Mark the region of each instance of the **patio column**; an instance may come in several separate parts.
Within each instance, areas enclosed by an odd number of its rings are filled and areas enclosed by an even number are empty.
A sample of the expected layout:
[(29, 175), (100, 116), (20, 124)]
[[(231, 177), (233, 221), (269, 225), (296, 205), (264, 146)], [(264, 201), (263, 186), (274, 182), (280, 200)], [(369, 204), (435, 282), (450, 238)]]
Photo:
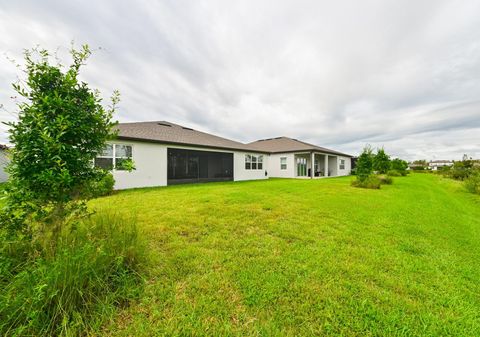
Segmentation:
[(328, 157), (329, 157), (326, 153), (325, 155), (324, 170), (324, 176), (327, 177), (328, 177)]
[(311, 154), (311, 162), (310, 177), (312, 180), (315, 174), (314, 169), (315, 164), (314, 166), (314, 157), (315, 155), (313, 151)]

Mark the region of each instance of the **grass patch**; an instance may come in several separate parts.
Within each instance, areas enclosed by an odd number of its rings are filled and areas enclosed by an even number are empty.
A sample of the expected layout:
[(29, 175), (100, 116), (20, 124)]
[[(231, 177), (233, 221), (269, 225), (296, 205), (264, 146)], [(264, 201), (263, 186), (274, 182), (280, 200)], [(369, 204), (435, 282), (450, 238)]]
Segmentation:
[(125, 191), (92, 201), (90, 206), (102, 212), (113, 210), (125, 215), (136, 214), (139, 227), (146, 233), (151, 260), (144, 292), (139, 301), (123, 310), (103, 327), (102, 334), (117, 336), (186, 335), (289, 336), (332, 335), (382, 336), (389, 335), (442, 336), (480, 336), (480, 282), (480, 198), (466, 192), (461, 184), (435, 175), (411, 174), (408, 178), (398, 177), (393, 185), (384, 185), (381, 190), (351, 188), (351, 177), (314, 180), (271, 179), (267, 181), (228, 183), (218, 183)]
[(61, 235), (53, 254), (26, 241), (4, 242), (0, 256), (0, 334), (7, 336), (76, 336), (99, 330), (100, 326), (120, 307), (125, 307), (130, 300), (137, 298), (141, 289), (142, 281), (138, 272), (145, 255), (133, 220), (106, 215), (95, 215), (76, 228)]

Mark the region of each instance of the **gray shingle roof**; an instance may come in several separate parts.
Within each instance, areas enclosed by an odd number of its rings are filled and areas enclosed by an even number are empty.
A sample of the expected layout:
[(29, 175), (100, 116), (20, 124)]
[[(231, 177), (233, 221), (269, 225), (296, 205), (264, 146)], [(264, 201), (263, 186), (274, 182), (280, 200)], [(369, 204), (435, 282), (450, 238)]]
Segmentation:
[(304, 151), (315, 151), (350, 157), (353, 156), (346, 154), (333, 150), (318, 146), (294, 139), (287, 137), (275, 137), (277, 138), (272, 138), (260, 140), (247, 144), (255, 149), (263, 151), (267, 151), (273, 153), (297, 152)]
[(250, 152), (274, 153), (308, 151), (316, 151), (352, 157), (346, 154), (307, 143), (286, 137), (280, 137), (261, 140), (247, 144), (242, 143), (196, 130), (166, 121), (155, 121), (151, 122), (118, 123), (118, 139), (144, 141), (191, 146), (196, 146), (232, 150), (238, 150)]
[[(118, 123), (118, 139), (147, 141), (163, 143), (205, 147), (234, 150), (253, 151), (252, 147), (245, 144), (196, 130), (176, 124), (164, 121), (157, 121), (153, 122)], [(257, 150), (257, 152), (266, 152), (268, 151)]]

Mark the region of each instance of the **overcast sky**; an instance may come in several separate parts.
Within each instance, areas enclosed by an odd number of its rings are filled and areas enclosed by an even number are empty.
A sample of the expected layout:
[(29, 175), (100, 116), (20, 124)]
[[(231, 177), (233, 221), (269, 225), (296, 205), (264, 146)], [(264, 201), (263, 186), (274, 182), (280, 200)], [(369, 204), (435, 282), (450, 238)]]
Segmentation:
[[(383, 147), (393, 155), (408, 159), (460, 159), (463, 153), (480, 158), (480, 1), (426, 1), (353, 0), (349, 1), (224, 1), (117, 1), (14, 1), (0, 0), (0, 102), (5, 106), (0, 115), (2, 121), (15, 119), (15, 106), (10, 97), (14, 95), (11, 84), (20, 72), (7, 58), (22, 59), (22, 50), (36, 45), (57, 51), (65, 63), (69, 62), (67, 51), (73, 39), (78, 46), (87, 43), (96, 50), (82, 73), (82, 78), (108, 97), (115, 88), (120, 90), (122, 98), (117, 117), (120, 122), (155, 120), (166, 120), (244, 142), (284, 135), (354, 154), (366, 144)], [(0, 142), (7, 142), (6, 126), (0, 128)]]

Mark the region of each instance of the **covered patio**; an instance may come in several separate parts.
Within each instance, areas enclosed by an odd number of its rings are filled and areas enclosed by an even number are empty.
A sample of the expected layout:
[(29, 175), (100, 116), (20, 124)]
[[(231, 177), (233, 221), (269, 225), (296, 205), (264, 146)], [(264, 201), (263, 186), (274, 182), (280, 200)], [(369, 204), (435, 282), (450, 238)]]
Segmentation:
[(338, 156), (334, 155), (317, 152), (305, 152), (303, 153), (295, 153), (294, 157), (295, 163), (295, 176), (299, 178), (319, 178), (338, 175)]

